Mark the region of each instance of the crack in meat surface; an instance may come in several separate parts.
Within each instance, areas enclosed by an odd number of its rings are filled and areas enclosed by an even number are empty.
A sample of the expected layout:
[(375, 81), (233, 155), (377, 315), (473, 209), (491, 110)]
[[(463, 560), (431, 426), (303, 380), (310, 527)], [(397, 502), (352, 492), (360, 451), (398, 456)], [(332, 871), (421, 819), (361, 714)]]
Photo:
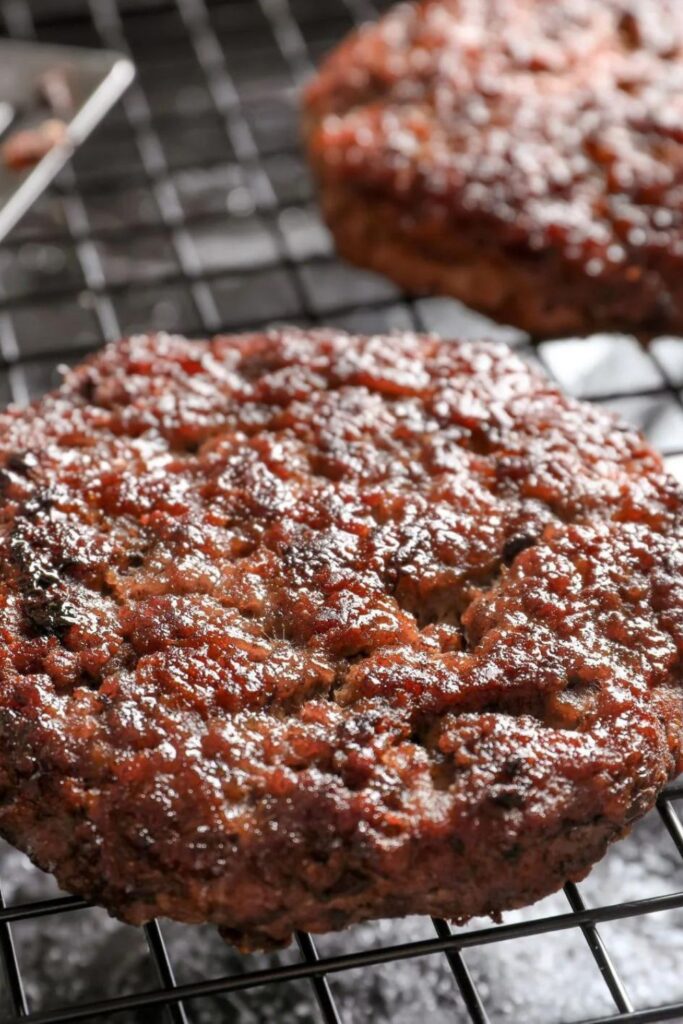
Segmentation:
[(534, 900), (585, 870), (680, 768), (683, 623), (682, 495), (644, 440), (603, 411), (567, 398), (502, 346), (411, 335), (358, 338), (335, 331), (283, 330), (196, 342), (168, 335), (136, 336), (104, 350), (68, 374), (62, 387), (26, 411), (11, 410), (2, 417), (0, 488), (0, 830), (63, 883), (135, 923), (157, 914), (214, 922), (243, 947), (285, 941), (294, 928), (327, 929), (372, 916), (422, 911), (464, 918)]

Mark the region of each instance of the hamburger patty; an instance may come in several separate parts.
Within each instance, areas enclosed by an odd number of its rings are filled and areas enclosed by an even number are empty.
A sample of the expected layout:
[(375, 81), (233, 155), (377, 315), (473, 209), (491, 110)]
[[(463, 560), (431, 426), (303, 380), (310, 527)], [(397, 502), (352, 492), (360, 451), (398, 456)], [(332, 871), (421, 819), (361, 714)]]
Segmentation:
[(0, 831), (70, 890), (137, 924), (159, 914), (191, 922), (212, 921), (244, 949), (286, 942), (295, 928), (322, 931), (376, 916), (431, 913), (461, 920), (531, 902), (586, 872), (681, 767), (683, 607), (682, 493), (643, 440), (603, 411), (569, 399), (502, 345), (442, 342), (432, 336), (353, 337), (337, 331), (286, 329), (198, 342), (166, 335), (138, 336), (109, 347), (67, 374), (62, 386), (25, 411), (12, 409), (1, 417), (0, 654)]
[(323, 210), (341, 253), (353, 262), (382, 271), (409, 291), (445, 293), (538, 335), (618, 327), (646, 333), (683, 330), (683, 3), (673, 0), (424, 0), (398, 6), (377, 23), (354, 34), (328, 58), (304, 97), (309, 156), (320, 187)]

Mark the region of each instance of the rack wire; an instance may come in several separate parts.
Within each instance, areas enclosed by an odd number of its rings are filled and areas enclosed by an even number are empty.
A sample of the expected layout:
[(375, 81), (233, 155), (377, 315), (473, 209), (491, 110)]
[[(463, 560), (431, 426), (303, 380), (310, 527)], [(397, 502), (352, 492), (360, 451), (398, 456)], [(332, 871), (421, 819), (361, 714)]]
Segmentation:
[[(409, 300), (384, 279), (340, 264), (315, 211), (311, 186), (298, 143), (297, 89), (322, 54), (354, 25), (379, 13), (372, 0), (175, 0), (4, 0), (0, 5), (3, 32), (10, 37), (111, 47), (130, 53), (139, 66), (139, 79), (121, 104), (0, 250), (0, 401), (26, 402), (55, 382), (57, 365), (74, 361), (103, 342), (146, 327), (200, 334), (251, 327), (273, 320), (305, 323), (326, 322), (366, 331), (400, 328), (434, 329), (451, 336), (493, 335), (509, 343), (578, 396), (613, 407), (645, 431), (679, 473), (683, 464), (683, 341), (659, 338), (646, 351), (632, 338), (557, 339), (535, 346), (519, 331), (494, 325), (455, 302), (441, 299)], [(325, 1024), (341, 1024), (343, 1018), (330, 980), (356, 969), (438, 955), (444, 957), (466, 1019), (479, 1024), (492, 1020), (467, 959), (470, 951), (495, 944), (570, 931), (581, 935), (603, 979), (613, 1010), (580, 1024), (641, 1024), (683, 1019), (683, 1000), (658, 1006), (636, 1006), (601, 933), (601, 926), (683, 909), (683, 891), (588, 906), (578, 885), (565, 886), (567, 911), (460, 930), (434, 919), (429, 936), (328, 955), (309, 934), (297, 934), (298, 956), (256, 969), (246, 962), (239, 972), (179, 983), (161, 924), (153, 922), (143, 930), (157, 980), (153, 988), (45, 1009), (31, 1008), (12, 931), (22, 922), (75, 914), (87, 906), (82, 899), (63, 895), (6, 904), (0, 892), (0, 955), (14, 1020), (42, 1024), (93, 1019), (115, 1021), (123, 1011), (139, 1011), (140, 1019), (190, 1024), (196, 1000), (302, 980), (310, 983), (310, 997)], [(657, 804), (661, 825), (683, 861), (683, 825), (677, 809), (683, 786), (671, 786)], [(353, 1021), (373, 1020), (370, 1010), (358, 1005)]]

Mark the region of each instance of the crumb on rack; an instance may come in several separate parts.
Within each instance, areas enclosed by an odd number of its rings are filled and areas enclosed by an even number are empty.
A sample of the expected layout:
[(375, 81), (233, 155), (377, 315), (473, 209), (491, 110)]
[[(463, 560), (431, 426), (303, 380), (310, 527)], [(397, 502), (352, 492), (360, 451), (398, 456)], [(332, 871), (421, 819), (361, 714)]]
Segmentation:
[(69, 67), (57, 66), (48, 69), (39, 76), (37, 85), (39, 97), (56, 117), (67, 118), (75, 111), (76, 106)]
[(7, 168), (18, 171), (35, 165), (53, 148), (65, 141), (67, 134), (67, 127), (64, 121), (55, 118), (46, 120), (34, 128), (17, 131), (8, 137), (2, 148), (2, 162)]

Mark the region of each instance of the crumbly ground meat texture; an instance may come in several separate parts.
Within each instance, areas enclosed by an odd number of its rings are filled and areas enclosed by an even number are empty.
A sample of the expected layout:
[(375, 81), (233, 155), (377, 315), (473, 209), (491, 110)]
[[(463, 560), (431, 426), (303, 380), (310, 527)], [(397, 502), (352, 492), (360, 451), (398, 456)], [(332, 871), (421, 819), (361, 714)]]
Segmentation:
[(382, 271), (409, 291), (446, 293), (538, 336), (616, 327), (647, 334), (683, 330), (683, 5), (677, 0), (424, 0), (397, 6), (380, 21), (353, 34), (326, 61), (304, 97), (308, 153), (319, 184), (323, 210), (341, 253), (353, 262)]
[(139, 336), (109, 347), (68, 373), (61, 387), (30, 408), (4, 413), (0, 431), (0, 831), (64, 886), (136, 924), (156, 915), (213, 923), (244, 949), (286, 942), (295, 928), (324, 931), (377, 916), (432, 913), (460, 920), (525, 904), (580, 876), (646, 810), (681, 765), (683, 609), (682, 493), (645, 441), (605, 412), (567, 398), (505, 347), (407, 335), (368, 338), (294, 328), (197, 342), (165, 335)]

